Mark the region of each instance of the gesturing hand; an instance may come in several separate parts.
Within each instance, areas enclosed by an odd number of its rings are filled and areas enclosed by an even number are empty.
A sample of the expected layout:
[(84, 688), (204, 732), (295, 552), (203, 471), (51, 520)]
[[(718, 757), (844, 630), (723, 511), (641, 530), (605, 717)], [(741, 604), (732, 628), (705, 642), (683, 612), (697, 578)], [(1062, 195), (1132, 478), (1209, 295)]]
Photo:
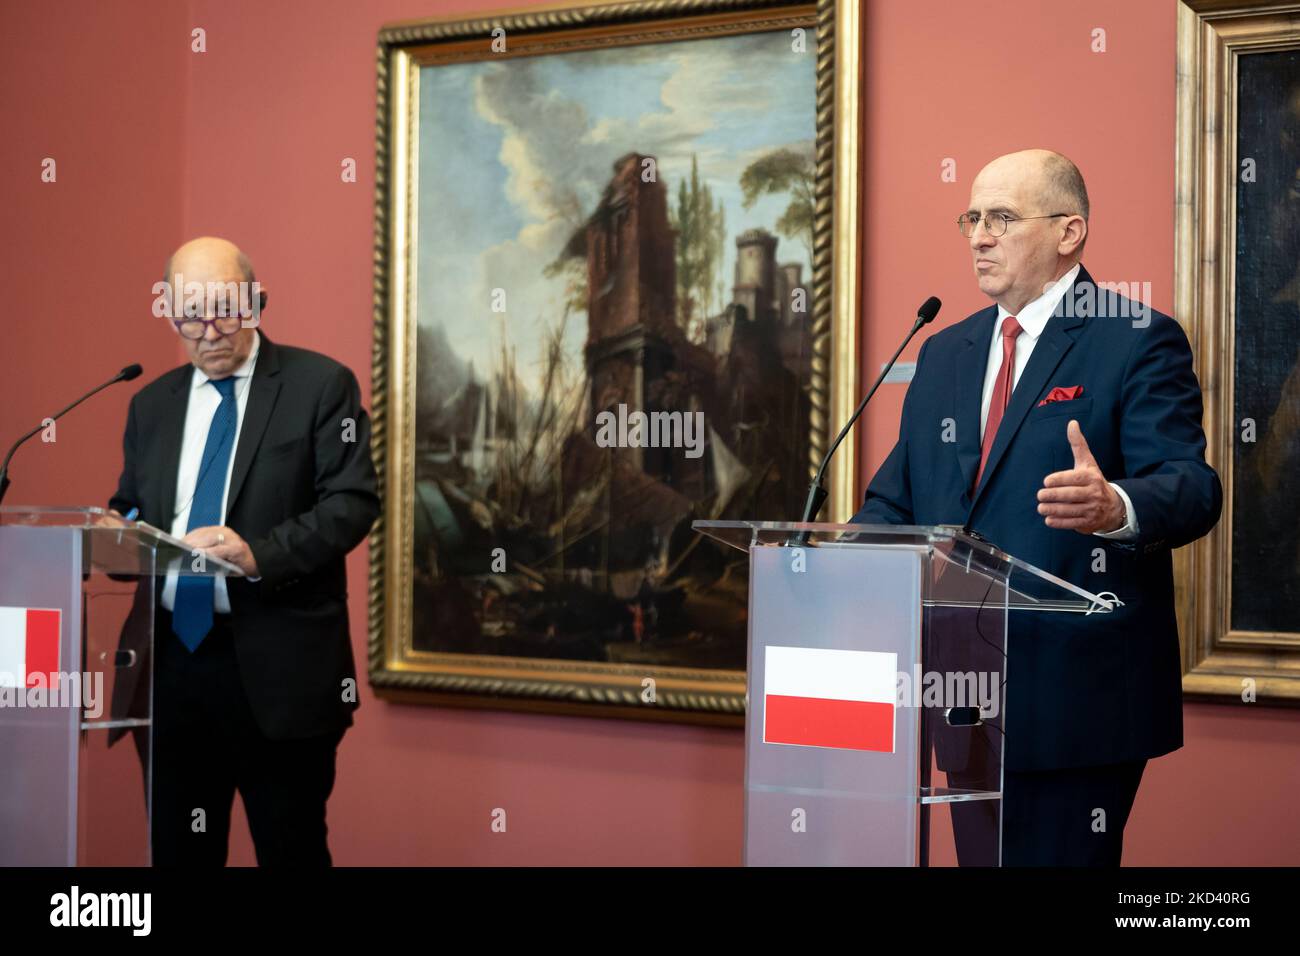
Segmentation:
[(203, 550), (219, 558), (235, 564), (247, 577), (257, 577), (259, 573), (255, 559), (247, 543), (229, 527), (221, 526), (209, 526), (195, 529), (186, 534), (183, 541), (191, 547)]
[(1067, 425), (1067, 436), (1073, 452), (1074, 464), (1072, 469), (1048, 474), (1038, 494), (1038, 514), (1043, 515), (1047, 527), (1074, 530), (1084, 534), (1115, 531), (1122, 527), (1126, 520), (1125, 507), (1117, 492), (1107, 482), (1090, 450), (1077, 421), (1072, 419)]

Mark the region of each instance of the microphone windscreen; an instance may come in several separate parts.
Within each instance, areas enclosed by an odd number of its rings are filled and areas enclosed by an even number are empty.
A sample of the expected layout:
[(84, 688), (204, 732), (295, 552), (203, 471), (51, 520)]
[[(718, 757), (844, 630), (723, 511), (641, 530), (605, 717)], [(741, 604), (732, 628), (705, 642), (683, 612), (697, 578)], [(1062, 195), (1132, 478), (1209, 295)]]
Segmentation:
[(917, 314), (923, 325), (928, 323), (934, 319), (940, 310), (942, 304), (939, 298), (931, 296), (920, 307)]
[(122, 369), (120, 375), (122, 381), (129, 381), (133, 380), (141, 375), (143, 370), (141, 364), (132, 364)]

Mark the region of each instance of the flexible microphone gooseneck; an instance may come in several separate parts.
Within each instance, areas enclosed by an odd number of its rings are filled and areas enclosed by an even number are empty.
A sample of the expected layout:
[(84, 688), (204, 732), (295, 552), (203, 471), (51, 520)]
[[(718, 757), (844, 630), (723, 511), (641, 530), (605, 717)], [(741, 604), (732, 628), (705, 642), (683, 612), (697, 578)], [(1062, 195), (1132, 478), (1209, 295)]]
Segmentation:
[[(932, 321), (940, 310), (942, 303), (937, 297), (931, 296), (919, 307), (916, 321), (904, 340), (883, 369), (873, 385), (831, 444), (822, 460), (809, 489), (801, 521), (807, 523), (815, 520), (828, 494), (823, 484), (825, 472), (832, 457), (862, 413), (880, 385), (894, 365), (903, 350), (922, 327)], [(806, 531), (796, 535), (802, 543), (806, 543), (808, 535)]]
[(98, 392), (120, 381), (130, 381), (142, 375), (142, 365), (133, 364), (124, 368), (111, 379), (88, 392), (66, 407), (21, 437), (9, 450), (0, 469), (0, 502), (11, 483), (8, 474), (9, 463), (17, 449), (26, 441), (44, 429), (47, 422), (53, 422)]

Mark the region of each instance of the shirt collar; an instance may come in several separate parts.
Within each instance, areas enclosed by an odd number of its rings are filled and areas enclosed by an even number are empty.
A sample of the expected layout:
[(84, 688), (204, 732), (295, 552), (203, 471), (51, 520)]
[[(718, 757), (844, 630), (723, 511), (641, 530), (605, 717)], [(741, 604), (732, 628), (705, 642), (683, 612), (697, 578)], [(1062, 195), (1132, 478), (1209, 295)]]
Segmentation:
[[(253, 346), (247, 359), (229, 377), (240, 378), (252, 376), (260, 349), (260, 336), (255, 328)], [(212, 379), (195, 366), (193, 372), (191, 386), (195, 391), (206, 384)]]
[[(1059, 301), (1074, 283), (1081, 269), (1081, 264), (1077, 263), (1069, 271), (1048, 287), (1044, 294), (1025, 305), (1016, 316), (1018, 322), (1026, 334), (1035, 339), (1039, 336), (1054, 313)], [(996, 331), (1000, 334), (1003, 319), (1012, 314), (999, 304)]]

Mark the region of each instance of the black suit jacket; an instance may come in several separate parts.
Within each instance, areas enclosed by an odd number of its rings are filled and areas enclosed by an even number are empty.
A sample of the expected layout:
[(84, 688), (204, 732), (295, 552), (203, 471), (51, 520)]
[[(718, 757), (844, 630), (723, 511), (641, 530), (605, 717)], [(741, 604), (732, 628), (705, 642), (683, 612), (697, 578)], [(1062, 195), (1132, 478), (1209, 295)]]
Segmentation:
[[(381, 509), (370, 451), (370, 430), (356, 378), (348, 368), (319, 353), (274, 344), (263, 334), (231, 472), (225, 523), (250, 544), (261, 579), (227, 578), (236, 654), (246, 694), (261, 730), (271, 739), (293, 739), (339, 731), (351, 724), (357, 696), (356, 673), (349, 634), (345, 555), (364, 539)], [(189, 364), (170, 371), (139, 391), (131, 401), (124, 440), (124, 465), (118, 489), (109, 504), (123, 513), (138, 507), (140, 520), (169, 531), (175, 508), (177, 473), (193, 369)], [(138, 651), (148, 623), (148, 602), (139, 598), (123, 633), (123, 644)], [(147, 688), (121, 683), (114, 687), (112, 713), (123, 716), (138, 707)], [(158, 633), (155, 640), (175, 640), (174, 635)]]
[[(997, 310), (993, 305), (934, 335), (923, 345), (904, 403), (898, 443), (871, 482), (855, 522), (968, 525), (1003, 550), (1094, 593), (1114, 592), (1125, 604), (1107, 615), (1012, 611), (1007, 632), (1005, 765), (1014, 770), (1082, 767), (1155, 757), (1182, 745), (1180, 655), (1175, 613), (1171, 550), (1206, 534), (1219, 518), (1223, 494), (1218, 476), (1205, 461), (1201, 394), (1187, 337), (1174, 319), (1153, 310), (1144, 316), (1131, 301), (1099, 289), (1083, 269), (1048, 322), (1012, 394), (979, 485), (972, 491), (980, 456), (981, 394)], [(1125, 489), (1133, 504), (1140, 534), (1126, 542), (1048, 527), (1037, 512), (1037, 496), (1046, 475), (1074, 465), (1065, 429), (1076, 418), (1104, 477)], [(1083, 386), (1075, 400), (1039, 404), (1057, 387)], [(946, 440), (950, 424), (956, 441)]]

